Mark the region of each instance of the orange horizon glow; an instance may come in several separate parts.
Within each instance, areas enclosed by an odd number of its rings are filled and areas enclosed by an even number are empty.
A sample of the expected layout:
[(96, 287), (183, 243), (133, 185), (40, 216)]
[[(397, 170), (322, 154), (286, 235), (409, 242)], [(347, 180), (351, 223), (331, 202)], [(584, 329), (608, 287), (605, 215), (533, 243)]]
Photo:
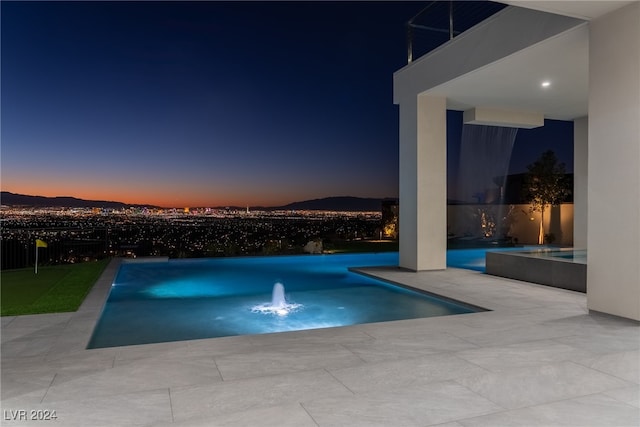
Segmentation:
[(118, 202), (133, 205), (147, 205), (165, 208), (204, 207), (220, 207), (233, 206), (240, 207), (253, 206), (274, 207), (286, 205), (290, 203), (335, 196), (351, 196), (381, 198), (389, 195), (378, 195), (376, 186), (372, 186), (345, 194), (346, 187), (342, 181), (329, 183), (325, 180), (308, 183), (297, 180), (291, 180), (266, 184), (256, 179), (244, 180), (234, 180), (218, 179), (179, 181), (170, 175), (162, 175), (151, 177), (120, 174), (97, 174), (87, 179), (77, 179), (62, 173), (55, 175), (37, 171), (26, 173), (7, 173), (2, 176), (2, 190), (18, 194), (47, 197), (72, 197), (85, 200)]

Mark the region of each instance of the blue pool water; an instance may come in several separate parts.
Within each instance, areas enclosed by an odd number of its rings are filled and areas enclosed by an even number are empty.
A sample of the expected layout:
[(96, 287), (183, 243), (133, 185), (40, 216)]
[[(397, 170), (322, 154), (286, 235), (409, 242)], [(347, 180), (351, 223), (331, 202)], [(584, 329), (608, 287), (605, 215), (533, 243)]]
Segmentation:
[(532, 257), (552, 259), (561, 260), (574, 263), (581, 264), (587, 264), (587, 250), (559, 249), (543, 249), (545, 250), (527, 251), (522, 253)]
[(449, 250), (447, 252), (447, 266), (451, 267), (467, 269), (483, 272), (485, 272), (486, 262), (485, 258), (486, 252), (519, 252), (533, 250), (540, 250), (540, 248), (545, 248), (547, 247), (539, 245), (535, 246), (505, 247), (495, 248), (457, 249)]
[[(349, 267), (380, 266), (398, 266), (398, 253), (371, 254), (197, 259), (146, 263), (142, 262), (124, 263), (116, 276), (109, 296), (88, 347), (97, 348), (139, 344), (332, 327), (375, 322), (476, 312), (480, 309), (412, 291), (348, 271)], [(259, 311), (254, 308), (270, 303), (275, 282), (284, 284), (287, 303), (293, 304), (294, 309), (285, 313)], [(469, 256), (462, 263), (474, 264)]]

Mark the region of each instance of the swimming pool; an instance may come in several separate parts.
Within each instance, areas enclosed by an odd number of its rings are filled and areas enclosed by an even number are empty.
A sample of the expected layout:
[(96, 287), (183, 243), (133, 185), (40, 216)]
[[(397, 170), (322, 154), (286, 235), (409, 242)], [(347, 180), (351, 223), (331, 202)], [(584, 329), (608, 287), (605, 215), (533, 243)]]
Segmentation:
[[(347, 270), (354, 267), (398, 265), (398, 253), (371, 254), (223, 258), (122, 263), (87, 348), (97, 348), (240, 335), (323, 328), (386, 321), (478, 312), (482, 309), (420, 293), (367, 277)], [(259, 309), (272, 305), (274, 285), (278, 283), (284, 285), (287, 306), (285, 311)]]

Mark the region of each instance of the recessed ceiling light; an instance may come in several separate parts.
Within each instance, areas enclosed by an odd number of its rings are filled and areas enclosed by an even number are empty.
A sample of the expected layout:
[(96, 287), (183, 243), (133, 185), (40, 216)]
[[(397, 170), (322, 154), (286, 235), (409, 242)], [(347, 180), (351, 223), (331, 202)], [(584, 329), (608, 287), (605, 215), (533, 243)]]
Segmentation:
[(541, 83), (541, 87), (545, 88), (550, 87), (551, 83), (550, 81), (546, 80)]

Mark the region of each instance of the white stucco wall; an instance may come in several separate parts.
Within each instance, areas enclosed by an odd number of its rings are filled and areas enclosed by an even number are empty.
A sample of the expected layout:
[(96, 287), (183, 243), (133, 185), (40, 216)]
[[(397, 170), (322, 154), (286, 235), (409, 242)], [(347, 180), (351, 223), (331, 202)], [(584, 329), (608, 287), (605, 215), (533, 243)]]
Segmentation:
[(416, 231), (417, 213), (417, 190), (418, 186), (417, 173), (417, 115), (417, 96), (400, 104), (399, 111), (399, 201), (400, 201), (398, 218), (399, 224), (399, 265), (406, 269), (417, 270), (417, 237)]
[(588, 246), (587, 297), (589, 309), (634, 319), (640, 321), (640, 3), (636, 2), (592, 21), (590, 25), (589, 74), (588, 173)]
[(400, 108), (400, 181), (399, 186), (400, 210), (399, 215), (400, 233), (399, 237), (400, 267), (416, 271), (442, 269), (446, 267), (446, 99), (439, 97), (418, 96), (403, 103)]
[[(518, 244), (529, 245), (538, 245), (539, 226), (541, 218), (541, 212), (529, 212), (530, 205), (526, 204), (508, 205), (470, 205), (448, 205), (447, 210), (448, 232), (454, 237), (461, 237), (468, 235), (475, 237), (481, 236), (480, 213), (486, 212), (496, 218), (499, 211), (508, 218), (504, 227), (508, 230), (508, 236), (517, 239)], [(549, 207), (545, 210), (544, 225), (545, 234), (553, 232), (555, 239), (554, 244), (566, 246), (572, 246), (574, 242), (574, 204), (567, 203), (559, 206)], [(501, 238), (499, 230), (493, 238)]]
[(574, 119), (574, 186), (573, 190), (574, 206), (573, 235), (573, 244), (575, 248), (583, 249), (587, 247), (588, 225), (587, 219), (588, 217), (588, 117)]

